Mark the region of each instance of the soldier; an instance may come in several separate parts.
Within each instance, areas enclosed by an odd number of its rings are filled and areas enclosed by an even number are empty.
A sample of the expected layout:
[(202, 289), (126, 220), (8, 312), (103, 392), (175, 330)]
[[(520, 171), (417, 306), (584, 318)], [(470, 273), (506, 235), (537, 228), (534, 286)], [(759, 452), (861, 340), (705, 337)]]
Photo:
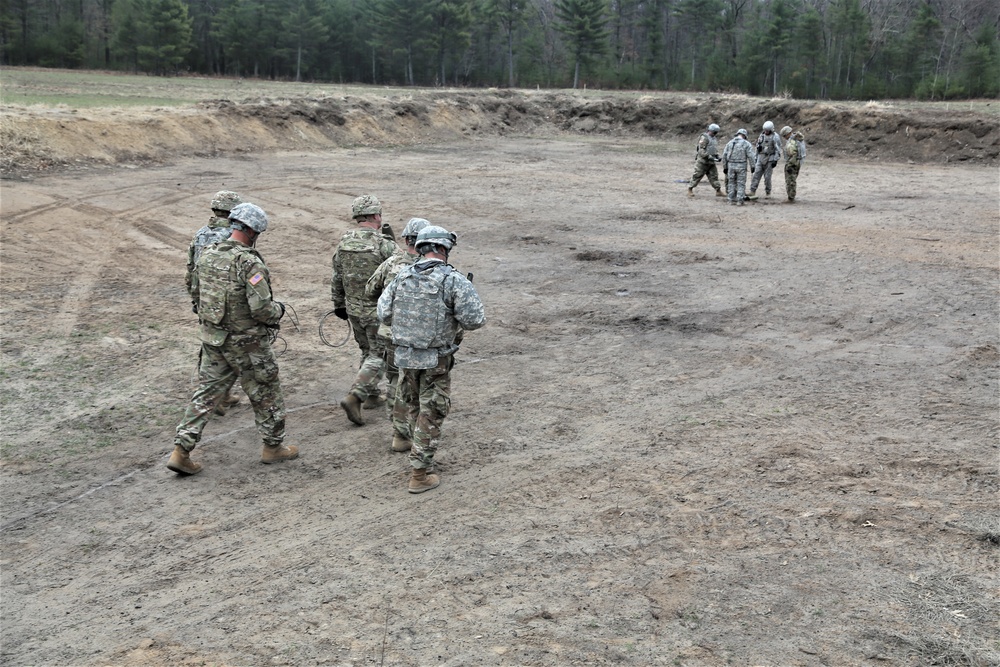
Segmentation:
[(753, 163), (753, 147), (747, 139), (747, 129), (740, 128), (733, 139), (724, 148), (722, 159), (723, 168), (727, 175), (727, 197), (731, 205), (744, 205), (747, 166)]
[(269, 330), (276, 327), (285, 311), (284, 305), (272, 299), (268, 270), (262, 257), (253, 247), (257, 238), (267, 227), (267, 217), (263, 210), (251, 203), (240, 203), (229, 214), (232, 232), (230, 238), (204, 250), (198, 261), (192, 283), (201, 325), (200, 336), (202, 343), (199, 368), (199, 385), (176, 431), (174, 449), (167, 464), (168, 469), (182, 475), (192, 475), (202, 471), (202, 465), (189, 459), (215, 406), (238, 375), (254, 410), (256, 423), (263, 440), (261, 462), (267, 464), (297, 458), (298, 447), (284, 445), (285, 427), (285, 408), (278, 376), (278, 368), (269, 343)]
[(412, 436), (409, 460), (412, 471), (408, 486), (409, 493), (419, 493), (438, 487), (439, 475), (430, 473), (442, 424), (450, 409), (450, 373), (458, 347), (457, 338), (460, 332), (482, 328), (486, 320), (483, 305), (472, 283), (446, 263), (450, 252), (457, 243), (456, 235), (438, 226), (429, 225), (419, 232), (415, 248), (422, 257), (411, 266), (403, 268), (378, 299), (378, 320), (392, 327), (392, 339), (395, 346), (395, 361), (402, 373), (398, 390), (405, 405)]
[(763, 130), (756, 143), (757, 156), (750, 189), (749, 199), (757, 199), (756, 192), (762, 177), (764, 179), (766, 196), (770, 196), (772, 188), (772, 170), (777, 164), (782, 155), (780, 138), (774, 132), (774, 123), (767, 120), (763, 125)]
[(785, 149), (785, 179), (787, 199), (787, 203), (794, 203), (796, 195), (796, 184), (801, 164), (806, 154), (806, 147), (804, 141), (804, 135), (800, 132), (793, 133), (792, 127), (786, 126), (780, 130), (781, 137), (786, 140)]
[[(209, 220), (207, 225), (198, 230), (189, 247), (186, 274), (185, 278), (187, 289), (192, 299), (192, 310), (197, 315), (197, 297), (192, 291), (192, 283), (197, 261), (203, 249), (228, 238), (231, 232), (228, 216), (233, 207), (243, 202), (239, 194), (231, 191), (218, 191), (211, 201), (213, 215)], [(216, 404), (215, 412), (219, 415), (225, 415), (228, 408), (239, 404), (241, 397), (232, 395), (232, 384), (227, 390), (224, 398)], [(233, 377), (233, 383), (239, 378)]]
[[(386, 393), (387, 407), (393, 427), (393, 436), (390, 448), (392, 452), (409, 452), (411, 447), (411, 436), (405, 404), (399, 399), (400, 395), (397, 390), (399, 371), (394, 361), (391, 326), (379, 324), (377, 334), (383, 349), (383, 359), (386, 365), (387, 388)], [(430, 223), (425, 219), (413, 217), (409, 220), (400, 235), (405, 243), (405, 252), (398, 252), (381, 264), (366, 284), (365, 293), (368, 298), (377, 300), (385, 289), (404, 267), (412, 265), (418, 256), (415, 246), (418, 233)]]
[(718, 177), (718, 171), (716, 165), (720, 160), (717, 149), (717, 141), (716, 136), (720, 129), (718, 125), (713, 123), (709, 125), (707, 131), (700, 136), (696, 152), (696, 159), (695, 170), (691, 178), (687, 192), (689, 198), (694, 196), (693, 190), (698, 184), (703, 176), (707, 176), (709, 182), (716, 192), (716, 196), (725, 196), (722, 192)]
[(365, 286), (380, 264), (400, 250), (396, 243), (382, 233), (382, 208), (378, 199), (371, 195), (363, 195), (354, 200), (351, 211), (358, 227), (345, 233), (341, 239), (333, 257), (333, 271), (331, 289), (335, 315), (341, 319), (348, 319), (361, 352), (361, 364), (350, 391), (340, 403), (350, 421), (359, 426), (366, 424), (361, 411), (362, 407), (373, 408), (378, 406), (379, 392), (378, 384), (385, 372), (382, 348), (377, 336), (376, 301), (365, 296)]

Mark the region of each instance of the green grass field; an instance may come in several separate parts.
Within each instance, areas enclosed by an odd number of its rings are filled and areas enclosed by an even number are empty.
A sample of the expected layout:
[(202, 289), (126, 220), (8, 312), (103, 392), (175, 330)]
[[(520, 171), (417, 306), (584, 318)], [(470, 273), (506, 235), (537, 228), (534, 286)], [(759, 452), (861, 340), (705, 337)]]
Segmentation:
[[(249, 79), (191, 76), (164, 77), (97, 71), (7, 67), (0, 71), (0, 105), (79, 108), (116, 107), (162, 107), (191, 105), (208, 100), (225, 99), (235, 101), (260, 97), (283, 98), (342, 96), (348, 95), (379, 96), (396, 96), (430, 90), (439, 92), (450, 89), (406, 88), (351, 84), (303, 83)], [(878, 100), (874, 102), (886, 108), (967, 111), (1000, 117), (1000, 99), (939, 102), (924, 102), (912, 100)], [(624, 97), (663, 96), (705, 97), (711, 93), (644, 91), (564, 90), (554, 91), (590, 97), (614, 95)], [(844, 102), (832, 100), (833, 105), (862, 106), (873, 101)]]

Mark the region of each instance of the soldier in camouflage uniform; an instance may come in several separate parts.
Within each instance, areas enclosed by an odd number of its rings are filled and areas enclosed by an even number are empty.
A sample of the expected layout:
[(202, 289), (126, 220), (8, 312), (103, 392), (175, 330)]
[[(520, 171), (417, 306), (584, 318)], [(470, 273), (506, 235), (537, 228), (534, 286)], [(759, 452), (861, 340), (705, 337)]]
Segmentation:
[(254, 409), (256, 423), (263, 440), (261, 463), (271, 463), (297, 458), (298, 447), (284, 445), (285, 427), (285, 408), (278, 376), (278, 368), (269, 343), (269, 330), (276, 327), (285, 311), (284, 305), (272, 299), (268, 270), (262, 258), (253, 246), (257, 238), (267, 227), (267, 217), (263, 210), (253, 204), (241, 203), (230, 212), (232, 231), (230, 238), (202, 251), (193, 275), (192, 293), (197, 300), (202, 345), (199, 369), (199, 385), (176, 430), (174, 450), (167, 464), (168, 469), (182, 475), (194, 475), (203, 467), (189, 458), (215, 406), (238, 375)]
[[(384, 351), (383, 358), (386, 365), (387, 389), (386, 393), (387, 407), (393, 427), (393, 436), (390, 449), (395, 452), (409, 452), (411, 447), (411, 433), (405, 404), (399, 399), (400, 395), (397, 391), (399, 370), (395, 363), (391, 327), (380, 323), (377, 334)], [(366, 284), (365, 293), (368, 298), (377, 300), (402, 269), (413, 264), (419, 256), (415, 247), (418, 233), (430, 224), (425, 218), (411, 218), (400, 235), (405, 243), (405, 252), (400, 251), (382, 263)]]
[[(192, 290), (192, 286), (196, 264), (203, 249), (228, 238), (231, 232), (229, 214), (233, 207), (243, 202), (239, 194), (231, 191), (218, 191), (211, 201), (213, 215), (209, 220), (207, 225), (198, 230), (189, 246), (185, 279), (187, 289), (192, 299), (192, 311), (197, 314), (197, 297)], [(225, 415), (228, 408), (237, 405), (241, 399), (231, 393), (231, 385), (227, 390), (225, 397), (215, 406), (216, 414)], [(237, 378), (233, 377), (234, 384)]]
[(772, 172), (782, 155), (781, 140), (774, 131), (774, 125), (772, 121), (766, 121), (763, 125), (762, 132), (759, 136), (756, 146), (757, 155), (748, 199), (757, 199), (756, 192), (761, 179), (764, 179), (766, 196), (770, 196), (772, 189)]
[(459, 332), (481, 328), (486, 322), (484, 307), (472, 283), (447, 263), (449, 253), (457, 243), (456, 235), (432, 224), (419, 232), (415, 247), (422, 257), (411, 266), (403, 268), (378, 299), (378, 320), (391, 326), (396, 362), (402, 373), (399, 388), (411, 426), (412, 442), (409, 458), (412, 472), (407, 488), (410, 493), (419, 493), (438, 487), (439, 475), (430, 472), (444, 420), (450, 409), (450, 372), (453, 366)]
[(377, 337), (376, 300), (365, 296), (365, 286), (380, 264), (399, 251), (397, 244), (382, 233), (382, 208), (378, 199), (371, 195), (364, 195), (355, 199), (352, 205), (352, 216), (359, 226), (343, 235), (334, 254), (331, 288), (335, 316), (349, 320), (356, 341), (362, 353), (360, 367), (350, 391), (340, 403), (350, 421), (363, 426), (365, 422), (361, 412), (362, 406), (377, 407), (379, 395), (378, 384), (385, 372), (382, 346)]
[(727, 175), (727, 196), (731, 205), (744, 205), (745, 194), (746, 174), (748, 166), (752, 164), (754, 159), (753, 146), (747, 140), (747, 130), (740, 128), (733, 139), (724, 148), (722, 159), (723, 168)]
[(793, 133), (792, 127), (786, 126), (781, 129), (781, 137), (786, 140), (785, 149), (785, 179), (787, 198), (787, 203), (794, 203), (796, 195), (796, 183), (802, 161), (805, 159), (806, 151), (803, 134), (799, 132)]
[(693, 190), (704, 176), (707, 176), (709, 182), (716, 192), (716, 196), (724, 196), (719, 181), (716, 163), (720, 161), (718, 154), (716, 136), (721, 128), (715, 123), (709, 125), (707, 131), (700, 136), (696, 152), (696, 160), (695, 169), (688, 186), (687, 193), (689, 197), (695, 196)]

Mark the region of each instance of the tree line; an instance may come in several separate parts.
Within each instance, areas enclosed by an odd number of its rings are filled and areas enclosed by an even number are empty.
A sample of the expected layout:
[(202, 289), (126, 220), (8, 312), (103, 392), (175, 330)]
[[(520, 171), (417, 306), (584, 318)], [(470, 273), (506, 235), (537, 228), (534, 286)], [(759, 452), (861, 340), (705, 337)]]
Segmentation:
[(1000, 4), (994, 0), (0, 0), (0, 51), (4, 65), (123, 70), (162, 75), (189, 73), (302, 81), (422, 86), (590, 87), (608, 89), (723, 91), (769, 96), (833, 99), (996, 97), (1000, 92)]

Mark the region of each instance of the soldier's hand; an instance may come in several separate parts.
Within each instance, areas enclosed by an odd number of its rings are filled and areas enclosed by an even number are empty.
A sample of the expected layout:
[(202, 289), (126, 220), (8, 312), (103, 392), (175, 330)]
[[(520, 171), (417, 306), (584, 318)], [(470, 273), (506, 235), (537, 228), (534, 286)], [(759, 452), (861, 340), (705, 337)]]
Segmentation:
[(778, 161), (772, 161), (771, 164), (772, 169), (776, 167), (778, 163), (776, 162)]
[(347, 320), (348, 318), (346, 307), (340, 307), (333, 310), (334, 315), (340, 319)]
[(276, 302), (279, 307), (280, 307), (281, 311), (281, 312), (278, 319), (280, 320), (284, 317), (286, 310), (285, 304), (281, 302)]
[(192, 302), (192, 311), (194, 314), (198, 314), (198, 302)]

